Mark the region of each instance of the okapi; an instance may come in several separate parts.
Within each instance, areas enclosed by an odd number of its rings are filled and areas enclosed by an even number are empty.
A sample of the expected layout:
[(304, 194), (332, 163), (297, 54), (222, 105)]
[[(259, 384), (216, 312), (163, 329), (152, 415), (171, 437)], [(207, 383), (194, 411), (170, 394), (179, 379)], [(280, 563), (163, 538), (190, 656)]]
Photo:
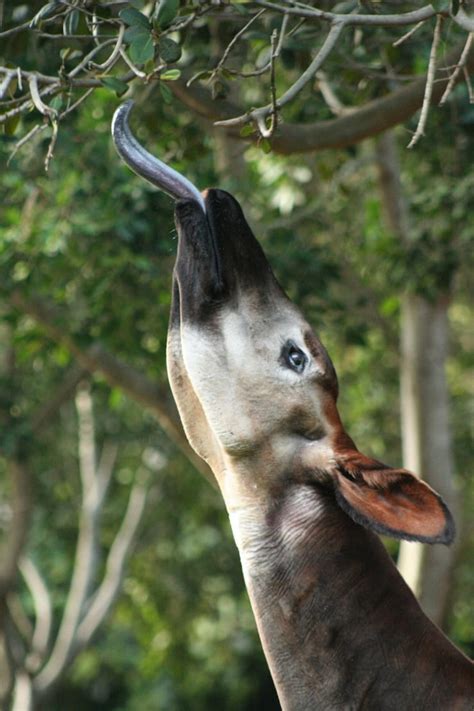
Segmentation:
[(112, 131), (118, 153), (133, 171), (176, 198), (175, 218), (179, 237), (167, 349), (169, 379), (187, 437), (195, 451), (210, 465), (224, 498), (263, 648), (283, 709), (289, 711), (332, 710), (411, 711), (471, 711), (474, 707), (474, 666), (425, 615), (375, 533), (416, 541), (449, 544), (454, 538), (454, 522), (440, 495), (405, 469), (392, 468), (360, 453), (343, 427), (337, 408), (338, 383), (334, 366), (316, 334), (279, 285), (236, 200), (229, 193), (213, 188), (200, 193), (191, 183), (150, 154), (133, 138), (127, 122), (133, 102), (126, 102), (115, 113)]

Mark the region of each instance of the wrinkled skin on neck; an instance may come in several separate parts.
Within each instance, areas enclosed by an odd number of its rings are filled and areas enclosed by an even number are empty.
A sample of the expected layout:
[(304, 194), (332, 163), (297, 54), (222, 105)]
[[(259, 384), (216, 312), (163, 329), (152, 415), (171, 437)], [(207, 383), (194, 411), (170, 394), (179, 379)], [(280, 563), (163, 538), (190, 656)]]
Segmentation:
[[(173, 299), (168, 341), (168, 367), (170, 382), (187, 436), (194, 449), (212, 468), (227, 507), (264, 650), (284, 709), (398, 709), (469, 709), (474, 698), (474, 678), (471, 665), (425, 617), (372, 530), (407, 539), (448, 543), (454, 535), (452, 518), (438, 495), (403, 469), (394, 469), (361, 454), (344, 430), (337, 408), (338, 385), (335, 370), (327, 353), (314, 331), (281, 289), (237, 202), (224, 191), (210, 190), (205, 195), (206, 214), (193, 200), (179, 201), (176, 211), (179, 245), (173, 281)], [(451, 680), (448, 685), (439, 670), (441, 657)]]

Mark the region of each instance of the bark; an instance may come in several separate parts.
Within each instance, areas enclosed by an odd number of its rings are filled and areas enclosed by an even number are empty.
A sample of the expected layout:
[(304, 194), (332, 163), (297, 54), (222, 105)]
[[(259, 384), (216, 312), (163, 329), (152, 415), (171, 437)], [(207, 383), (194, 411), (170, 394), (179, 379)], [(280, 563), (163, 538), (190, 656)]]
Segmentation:
[[(270, 140), (274, 151), (281, 154), (303, 153), (332, 148), (344, 148), (359, 142), (368, 137), (375, 136), (409, 119), (423, 104), (427, 76), (423, 76), (404, 87), (393, 91), (383, 97), (367, 103), (348, 114), (329, 120), (306, 124), (284, 123), (280, 124), (275, 134)], [(187, 87), (185, 80), (169, 83), (173, 92), (189, 109), (211, 121), (226, 120), (246, 113), (242, 107), (223, 100), (212, 101), (209, 91), (194, 85)], [(450, 72), (443, 72), (442, 76), (437, 76), (434, 84), (431, 103), (435, 104), (439, 102), (449, 81)], [(464, 45), (459, 45), (445, 56), (443, 66), (451, 66), (457, 64)], [(220, 129), (227, 134), (239, 138), (241, 126), (228, 126)], [(467, 71), (474, 70), (474, 51), (472, 48), (465, 63)], [(461, 71), (455, 81), (461, 81), (464, 75)], [(257, 140), (255, 136), (245, 140)]]
[[(88, 387), (84, 384), (78, 391), (76, 398), (76, 407), (78, 419), (78, 440), (81, 487), (81, 506), (78, 535), (73, 570), (64, 611), (51, 653), (44, 666), (31, 680), (32, 686), (29, 690), (34, 700), (43, 699), (53, 692), (80, 651), (90, 642), (93, 635), (109, 614), (120, 591), (127, 559), (135, 542), (138, 529), (144, 514), (150, 477), (148, 473), (139, 472), (129, 498), (128, 506), (107, 557), (105, 574), (100, 584), (94, 588), (97, 559), (100, 547), (100, 524), (117, 452), (117, 447), (104, 445), (102, 456), (97, 460), (93, 403)], [(25, 677), (22, 673), (17, 676), (16, 698), (20, 698), (28, 691)], [(41, 636), (42, 647), (49, 634), (49, 628)], [(39, 582), (37, 578), (33, 581), (37, 589)], [(37, 619), (37, 638), (39, 633)]]
[[(401, 353), (400, 376), (401, 422), (404, 466), (429, 482), (442, 496), (457, 520), (459, 511), (459, 502), (454, 483), (452, 444), (449, 423), (449, 402), (445, 372), (449, 333), (448, 316), (449, 299), (442, 293), (434, 304), (421, 296), (407, 293), (403, 297), (401, 315)], [(410, 586), (419, 597), (422, 607), (435, 622), (442, 624), (448, 596), (452, 568), (455, 558), (455, 547), (427, 546), (417, 543), (401, 541), (398, 568)], [(376, 150), (380, 187), (387, 225), (406, 244), (410, 239), (410, 225), (400, 177), (400, 171), (394, 138), (386, 133), (377, 143)]]
[(31, 677), (26, 671), (22, 670), (16, 675), (14, 694), (13, 698), (12, 711), (33, 711), (33, 691)]
[[(402, 416), (407, 416), (406, 430), (408, 422), (413, 421), (414, 429), (410, 436), (406, 436), (407, 464), (413, 459), (417, 462), (418, 472), (440, 493), (458, 523), (460, 511), (459, 497), (455, 487), (451, 432), (449, 424), (449, 400), (445, 372), (449, 333), (448, 313), (449, 299), (441, 295), (436, 303), (431, 303), (419, 296), (407, 295), (404, 300), (402, 312)], [(401, 572), (406, 571), (411, 574), (423, 609), (440, 626), (444, 621), (457, 545), (449, 547), (405, 543), (400, 561)], [(411, 565), (407, 549), (414, 546)]]
[(35, 686), (41, 690), (54, 686), (69, 664), (78, 626), (83, 615), (87, 599), (90, 593), (95, 571), (99, 548), (99, 528), (106, 490), (111, 471), (107, 472), (107, 481), (103, 484), (99, 480), (96, 462), (94, 423), (92, 408), (92, 400), (89, 391), (82, 387), (76, 397), (76, 408), (78, 416), (79, 456), (82, 495), (78, 537), (73, 568), (69, 590), (63, 615), (53, 649), (46, 665), (35, 681)]

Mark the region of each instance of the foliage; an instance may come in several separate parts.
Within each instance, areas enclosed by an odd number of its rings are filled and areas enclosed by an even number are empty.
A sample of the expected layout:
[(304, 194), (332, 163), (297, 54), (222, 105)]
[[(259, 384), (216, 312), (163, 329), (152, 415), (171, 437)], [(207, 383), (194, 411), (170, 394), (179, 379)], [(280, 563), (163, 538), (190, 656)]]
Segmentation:
[[(155, 383), (165, 384), (165, 345), (171, 273), (176, 244), (169, 199), (134, 177), (120, 164), (111, 146), (109, 127), (127, 69), (121, 60), (100, 79), (101, 87), (61, 87), (56, 94), (65, 108), (88, 88), (95, 88), (87, 102), (63, 119), (47, 175), (42, 162), (50, 144), (50, 117), (2, 171), (0, 266), (2, 349), (15, 352), (15, 376), (2, 374), (2, 455), (10, 453), (6, 432), (20, 433), (34, 481), (34, 512), (27, 549), (48, 581), (57, 617), (63, 610), (76, 539), (79, 497), (76, 418), (69, 398), (40, 433), (31, 430), (32, 419), (62, 383), (75, 356), (59, 336), (55, 338), (11, 300), (16, 292), (35, 301), (41, 297), (58, 308), (57, 327), (84, 350), (98, 343)], [(364, 451), (394, 464), (401, 461), (399, 430), (397, 330), (401, 291), (408, 287), (433, 299), (450, 290), (453, 346), (448, 368), (459, 485), (463, 487), (465, 512), (472, 511), (474, 496), (469, 471), (469, 378), (473, 366), (467, 327), (473, 311), (468, 304), (474, 147), (468, 89), (460, 85), (449, 97), (449, 122), (441, 111), (430, 115), (430, 146), (415, 154), (403, 152), (403, 176), (413, 215), (412, 242), (404, 246), (384, 227), (370, 144), (337, 152), (283, 158), (254, 144), (245, 151), (246, 178), (233, 185), (282, 283), (316, 326), (336, 363), (341, 383), (341, 408), (347, 428)], [(78, 657), (48, 709), (205, 709), (212, 703), (228, 709), (277, 708), (251, 616), (228, 523), (219, 498), (140, 405), (96, 373), (93, 381), (98, 443), (110, 440), (119, 444), (118, 461), (101, 533), (102, 557), (109, 548), (146, 449), (160, 449), (169, 463), (154, 481), (139, 543), (128, 568), (121, 596), (111, 618), (90, 647)], [(152, 9), (126, 2), (119, 12), (103, 3), (96, 9), (114, 19), (114, 32), (124, 25), (127, 56), (146, 71), (149, 83), (130, 78), (138, 105), (137, 135), (149, 148), (200, 186), (223, 183), (215, 162), (218, 150), (213, 134), (174, 98), (171, 71), (208, 71), (210, 52), (217, 64), (235, 31), (249, 20), (249, 3), (161, 3)], [(360, 104), (387, 92), (386, 67), (401, 75), (425, 71), (432, 28), (424, 24), (415, 42), (393, 49), (387, 28), (364, 29), (364, 41), (345, 35), (326, 71), (342, 104)], [(36, 14), (33, 41), (20, 33), (9, 36), (3, 50), (12, 65), (56, 76), (62, 65), (67, 72), (93, 48), (92, 27), (84, 5), (28, 3), (21, 6), (28, 21)], [(268, 61), (271, 31), (282, 17), (267, 15), (251, 27), (227, 64), (213, 76), (203, 75), (195, 81), (253, 106), (265, 101), (270, 87), (255, 76), (245, 80), (224, 70), (251, 71)], [(464, 545), (457, 568), (449, 633), (468, 651), (473, 651), (474, 616), (469, 544)], [(282, 53), (276, 81), (279, 93), (299, 77), (313, 45), (321, 39), (320, 26), (292, 22), (293, 31)], [(331, 109), (306, 87), (297, 102), (285, 106), (285, 119), (304, 122), (331, 118)], [(35, 110), (24, 113), (17, 127), (9, 123), (0, 150), (4, 166), (19, 135), (26, 135), (39, 124)], [(2, 501), (8, 501), (12, 491), (2, 459)], [(19, 591), (31, 619), (32, 602), (23, 584)], [(59, 33), (66, 24), (65, 39), (50, 41), (43, 33)], [(97, 80), (97, 67), (86, 70), (86, 82)], [(9, 102), (25, 98), (17, 85)], [(111, 47), (93, 59), (104, 62)], [(228, 25), (220, 21), (224, 12), (232, 15)], [(152, 37), (153, 61), (145, 38)], [(175, 23), (190, 23), (177, 34)], [(398, 132), (399, 142), (406, 143), (405, 131)], [(86, 33), (86, 40), (68, 36)]]
[[(50, 126), (51, 138), (45, 161), (47, 169), (53, 156), (59, 124), (100, 86), (122, 97), (131, 86), (158, 87), (161, 99), (170, 104), (175, 91), (195, 109), (220, 117), (219, 102), (228, 97), (234, 102), (224, 107), (220, 123), (238, 135), (257, 142), (265, 153), (275, 147), (288, 153), (281, 121), (298, 121), (304, 126), (343, 112), (346, 106), (354, 108), (365, 105), (372, 99), (394, 93), (394, 86), (416, 77), (428, 69), (426, 88), (415, 107), (412, 97), (399, 95), (397, 103), (406, 105), (405, 114), (408, 119), (423, 101), (423, 108), (412, 146), (424, 132), (431, 95), (439, 96), (444, 104), (455, 84), (472, 63), (471, 36), (465, 32), (471, 21), (459, 4), (446, 1), (419, 8), (418, 3), (398, 3), (394, 13), (390, 1), (373, 4), (320, 2), (315, 8), (256, 0), (252, 2), (169, 0), (95, 3), (32, 0), (5, 10), (3, 64), (0, 68), (0, 124), (8, 136), (21, 132), (21, 119), (33, 110), (35, 123), (17, 144), (17, 149)], [(455, 45), (454, 70), (435, 84), (437, 48), (442, 40), (444, 52)], [(351, 134), (338, 136), (337, 130), (327, 145), (351, 145)], [(378, 127), (375, 123), (371, 133), (378, 132), (399, 121), (381, 115)], [(197, 86), (210, 90), (207, 108), (194, 92)], [(310, 88), (315, 79), (326, 102), (321, 102)], [(283, 140), (272, 143), (279, 124)], [(416, 42), (404, 40), (413, 35), (416, 30)], [(449, 30), (442, 33), (443, 22), (449, 25)], [(182, 77), (178, 89), (171, 85)], [(311, 59), (313, 48), (318, 47), (315, 58)]]

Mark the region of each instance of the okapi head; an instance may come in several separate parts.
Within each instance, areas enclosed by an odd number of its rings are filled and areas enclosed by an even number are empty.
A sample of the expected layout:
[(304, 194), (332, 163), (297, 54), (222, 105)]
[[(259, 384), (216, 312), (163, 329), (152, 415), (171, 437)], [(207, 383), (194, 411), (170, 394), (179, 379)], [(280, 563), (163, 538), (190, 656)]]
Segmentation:
[(281, 492), (299, 482), (312, 485), (325, 501), (331, 500), (354, 520), (372, 530), (395, 537), (434, 543), (450, 543), (455, 535), (452, 517), (440, 497), (426, 484), (404, 469), (394, 469), (360, 453), (345, 431), (337, 409), (338, 385), (335, 369), (322, 343), (301, 313), (283, 292), (237, 201), (229, 193), (213, 188), (200, 193), (187, 180), (146, 152), (131, 135), (127, 121), (131, 108), (131, 101), (118, 109), (113, 124), (114, 141), (121, 156), (133, 170), (177, 199), (175, 215), (179, 238), (178, 253), (173, 279), (173, 299), (168, 341), (168, 368), (170, 381), (187, 437), (197, 453), (210, 464), (230, 510), (260, 503), (277, 502)]

